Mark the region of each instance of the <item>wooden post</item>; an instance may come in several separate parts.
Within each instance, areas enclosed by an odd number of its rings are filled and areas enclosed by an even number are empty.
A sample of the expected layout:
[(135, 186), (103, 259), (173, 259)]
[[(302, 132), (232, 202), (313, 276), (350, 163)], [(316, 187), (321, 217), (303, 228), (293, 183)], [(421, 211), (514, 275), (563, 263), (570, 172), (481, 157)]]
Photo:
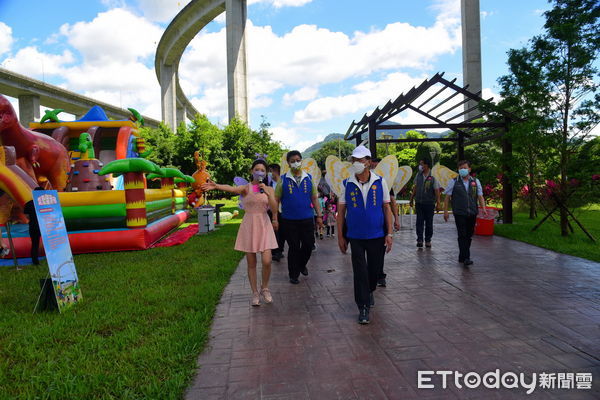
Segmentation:
[(505, 135), (502, 139), (502, 163), (503, 179), (502, 177), (503, 195), (502, 203), (503, 211), (503, 223), (508, 224), (513, 224), (513, 219), (512, 205), (513, 201), (513, 187), (508, 176), (511, 170), (510, 166), (512, 161), (512, 144), (510, 140), (507, 136), (508, 130), (508, 121), (506, 121)]
[(464, 150), (464, 136), (462, 133), (458, 133), (457, 150), (457, 162), (465, 159)]
[(371, 152), (371, 157), (373, 158), (377, 158), (376, 128), (376, 124), (375, 120), (371, 120), (368, 124), (369, 146), (369, 148)]
[(356, 137), (356, 146), (359, 146), (362, 141), (362, 135), (360, 134), (359, 133)]

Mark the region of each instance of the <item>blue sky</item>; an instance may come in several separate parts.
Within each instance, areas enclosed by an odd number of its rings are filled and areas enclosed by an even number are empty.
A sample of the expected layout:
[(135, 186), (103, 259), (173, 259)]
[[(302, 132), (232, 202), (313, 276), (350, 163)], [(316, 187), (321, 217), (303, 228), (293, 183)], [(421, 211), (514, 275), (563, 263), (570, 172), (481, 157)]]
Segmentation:
[[(376, 0), (368, 2), (356, 0), (249, 0), (248, 53), (251, 124), (256, 129), (263, 114), (272, 127), (275, 137), (289, 147), (303, 149), (332, 132), (344, 133), (352, 121), (439, 71), (462, 80), (460, 28), (460, 0)], [(154, 51), (162, 33), (172, 18), (188, 1), (153, 0), (45, 1), (0, 0), (0, 66), (123, 107), (133, 107), (152, 117), (160, 119), (160, 91), (154, 70)], [(546, 0), (480, 0), (484, 98), (498, 93), (497, 78), (506, 72), (506, 51), (523, 46), (529, 38), (540, 33), (544, 21), (541, 13), (550, 7)], [(217, 123), (227, 123), (224, 14), (198, 35), (190, 44), (181, 60), (180, 75), (182, 87), (197, 109)], [(416, 117), (407, 114), (402, 121)]]

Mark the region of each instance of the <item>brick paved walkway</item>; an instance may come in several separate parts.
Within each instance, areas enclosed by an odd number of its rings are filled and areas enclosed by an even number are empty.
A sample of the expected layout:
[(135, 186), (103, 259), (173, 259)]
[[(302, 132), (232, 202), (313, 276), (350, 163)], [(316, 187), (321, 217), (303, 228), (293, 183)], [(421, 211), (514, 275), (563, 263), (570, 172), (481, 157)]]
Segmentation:
[[(480, 399), (541, 398), (546, 399), (600, 399), (600, 264), (556, 253), (499, 237), (475, 237), (472, 248), (474, 264), (469, 270), (457, 263), (456, 232), (453, 222), (445, 224), (437, 214), (433, 249), (417, 251), (413, 231), (406, 229), (396, 235), (393, 251), (385, 257), (388, 287), (376, 290), (370, 325), (359, 326), (353, 296), (350, 256), (340, 254), (335, 238), (321, 241), (309, 264), (310, 275), (298, 285), (288, 283), (286, 262), (274, 263), (271, 288), (275, 304), (251, 308), (245, 261), (241, 263), (221, 299), (212, 328), (210, 342), (198, 361), (200, 368), (186, 395), (186, 399), (443, 399), (469, 398)], [(447, 390), (440, 389), (441, 376), (432, 377), (437, 389), (417, 389), (417, 370), (454, 370), (464, 373), (475, 371), (481, 375), (497, 369), (504, 372), (528, 372), (527, 383), (531, 378), (530, 373), (591, 372), (594, 380), (592, 390), (537, 390), (527, 397), (525, 390), (457, 389), (451, 381)]]

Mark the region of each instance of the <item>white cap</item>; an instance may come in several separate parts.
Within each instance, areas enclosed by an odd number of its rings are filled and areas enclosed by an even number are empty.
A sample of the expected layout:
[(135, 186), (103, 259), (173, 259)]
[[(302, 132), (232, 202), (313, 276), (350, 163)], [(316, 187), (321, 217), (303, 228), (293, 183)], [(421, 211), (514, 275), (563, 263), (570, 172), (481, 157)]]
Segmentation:
[(368, 149), (363, 145), (358, 145), (353, 151), (351, 157), (358, 159), (360, 159), (366, 157), (371, 157), (371, 153), (369, 149)]

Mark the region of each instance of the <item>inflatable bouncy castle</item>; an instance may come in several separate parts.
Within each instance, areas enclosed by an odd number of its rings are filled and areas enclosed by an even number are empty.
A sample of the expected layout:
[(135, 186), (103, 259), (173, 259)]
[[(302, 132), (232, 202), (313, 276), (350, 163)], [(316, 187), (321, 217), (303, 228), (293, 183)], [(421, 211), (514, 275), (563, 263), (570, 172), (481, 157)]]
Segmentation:
[[(26, 202), (32, 199), (31, 190), (37, 186), (58, 191), (73, 254), (79, 253), (146, 249), (187, 220), (185, 187), (175, 187), (173, 177), (181, 174), (158, 166), (139, 156), (146, 154), (143, 139), (138, 136), (136, 123), (128, 120), (119, 121), (109, 120), (102, 108), (95, 106), (81, 119), (68, 122), (58, 120), (55, 114), (48, 122), (30, 123), (30, 130), (21, 126), (9, 101), (0, 94), (0, 191), (0, 221), (13, 220), (12, 235), (17, 257), (29, 257), (31, 242), (28, 236), (27, 220), (22, 211)], [(164, 179), (160, 189), (147, 189), (146, 173)]]

